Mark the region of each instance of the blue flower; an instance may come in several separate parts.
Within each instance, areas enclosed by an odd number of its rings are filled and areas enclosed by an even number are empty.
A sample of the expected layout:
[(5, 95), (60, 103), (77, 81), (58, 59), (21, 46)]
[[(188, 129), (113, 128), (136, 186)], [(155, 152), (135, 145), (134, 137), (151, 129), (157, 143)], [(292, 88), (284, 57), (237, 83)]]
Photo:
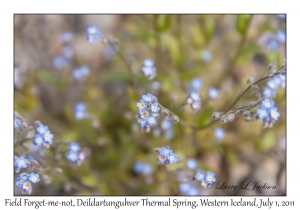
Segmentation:
[(147, 123), (148, 122), (150, 126), (153, 125), (157, 124), (156, 123), (156, 118), (152, 116), (151, 116), (147, 119)]
[(266, 109), (270, 109), (270, 108), (274, 107), (275, 103), (275, 102), (268, 99), (264, 99), (262, 102), (262, 106), (266, 108)]
[(278, 82), (276, 82), (272, 79), (268, 81), (267, 84), (269, 87), (270, 88), (274, 90), (278, 88), (280, 84), (278, 86)]
[(160, 109), (160, 107), (159, 107), (157, 102), (151, 105), (151, 111), (154, 112), (158, 112)]
[(141, 117), (142, 118), (147, 119), (149, 115), (149, 112), (147, 110), (143, 110), (139, 112), (139, 113)]
[(147, 95), (143, 95), (142, 98), (146, 103), (152, 102), (154, 99), (153, 94), (152, 96), (149, 92)]
[(17, 159), (16, 160), (16, 166), (19, 168), (26, 168), (27, 167), (27, 163), (28, 163), (27, 159), (26, 159), (22, 156)]
[(202, 87), (202, 80), (199, 78), (194, 78), (191, 82), (189, 86), (190, 91), (193, 92), (193, 91), (198, 92)]
[(283, 43), (287, 42), (286, 41), (286, 33), (284, 31), (280, 30), (278, 31), (277, 32), (277, 36), (279, 41)]
[(43, 124), (39, 124), (39, 125), (36, 129), (39, 135), (40, 133), (41, 135), (45, 133), (47, 130), (48, 132), (48, 126), (44, 126)]
[(20, 127), (19, 126), (21, 123), (19, 119), (18, 118), (14, 118), (14, 128)]
[(278, 14), (277, 16), (282, 19), (285, 19), (286, 18), (286, 14)]
[(144, 99), (141, 99), (139, 103), (136, 104), (136, 106), (140, 109), (138, 110), (143, 110), (147, 108), (147, 104)]
[(146, 77), (153, 78), (154, 78), (154, 77), (156, 74), (156, 68), (152, 66), (144, 66), (142, 69), (142, 71)]
[(162, 147), (160, 150), (160, 154), (165, 156), (169, 156), (172, 152), (172, 151), (169, 146), (165, 147)]
[(39, 176), (38, 174), (31, 173), (28, 179), (30, 179), (28, 180), (35, 184), (36, 183), (40, 181)]
[(143, 60), (144, 66), (150, 67), (153, 67), (154, 65), (154, 61), (148, 58), (149, 59), (145, 59), (144, 62)]
[(56, 69), (62, 69), (66, 67), (69, 63), (69, 60), (67, 59), (63, 56), (57, 56), (59, 57), (55, 57), (52, 62), (53, 67)]
[(276, 107), (272, 107), (270, 110), (270, 116), (272, 119), (277, 121), (279, 116), (280, 116), (280, 114), (277, 109)]
[(62, 56), (63, 56), (68, 59), (72, 58), (73, 54), (73, 50), (72, 47), (71, 47), (67, 45), (68, 46), (63, 46), (62, 51)]
[(99, 39), (100, 40), (102, 37), (102, 35), (99, 30), (97, 26), (93, 25), (92, 25), (88, 27), (87, 30), (87, 38), (88, 42), (92, 43), (93, 44), (97, 43)]
[(182, 183), (179, 185), (179, 189), (182, 194), (187, 194), (192, 187), (193, 187), (191, 183)]
[(195, 196), (200, 195), (200, 190), (196, 187), (194, 186), (190, 188), (186, 194), (188, 196)]
[(43, 143), (43, 136), (39, 134), (36, 134), (34, 140), (34, 144), (37, 145), (42, 145)]
[(23, 173), (21, 175), (20, 173), (20, 177), (19, 175), (20, 179), (22, 179), (24, 181), (28, 180), (29, 176), (27, 175), (29, 174)]
[(144, 175), (148, 175), (152, 173), (153, 171), (153, 170), (152, 166), (146, 163), (138, 161), (138, 162), (135, 163), (134, 168), (135, 169), (133, 169), (135, 173), (140, 173)]
[(78, 102), (80, 103), (76, 103), (74, 107), (74, 115), (75, 119), (80, 120), (86, 119), (85, 118), (87, 113), (86, 112), (86, 105), (82, 102)]
[(262, 106), (257, 110), (258, 117), (261, 119), (264, 119), (269, 117), (269, 110)]
[(143, 164), (144, 166), (143, 162), (136, 162), (133, 169), (135, 173), (141, 173), (143, 169)]
[(279, 40), (272, 36), (268, 38), (267, 43), (266, 43), (269, 49), (269, 50), (274, 51), (278, 50), (280, 46), (280, 44)]
[(225, 135), (225, 133), (224, 129), (220, 128), (217, 128), (216, 130), (215, 128), (214, 135), (216, 139), (216, 140), (220, 141), (224, 139)]
[(206, 175), (204, 171), (199, 171), (201, 172), (197, 172), (195, 177), (196, 179), (196, 180), (200, 181), (204, 181), (206, 179)]
[(280, 87), (282, 82), (279, 76), (275, 76), (272, 80), (276, 85), (277, 89), (278, 88)]
[(85, 79), (90, 73), (90, 69), (86, 66), (79, 66), (81, 67), (77, 67), (73, 69), (72, 74), (74, 79), (78, 80)]
[(79, 152), (81, 148), (80, 148), (79, 144), (75, 142), (71, 142), (70, 145), (70, 151), (77, 152)]
[(43, 137), (44, 143), (48, 144), (52, 143), (52, 140), (54, 136), (49, 130), (43, 133)]
[(22, 188), (24, 181), (24, 180), (20, 178), (22, 177), (17, 177), (16, 182), (16, 186), (19, 186), (17, 187)]
[(266, 86), (263, 90), (263, 94), (265, 97), (270, 98), (274, 97), (276, 94), (276, 92), (272, 89)]
[(70, 42), (73, 38), (73, 34), (71, 32), (67, 31), (63, 33), (62, 33), (60, 37), (61, 42), (66, 43), (66, 42)]
[(78, 153), (77, 152), (69, 151), (67, 154), (67, 159), (73, 162), (74, 162), (78, 161), (79, 157), (78, 158)]
[(172, 128), (173, 126), (173, 124), (171, 120), (168, 120), (166, 119), (162, 121), (161, 126), (163, 130), (168, 130)]
[(194, 101), (192, 102), (199, 101), (201, 100), (200, 94), (196, 92), (192, 92), (190, 95), (190, 98)]
[(212, 172), (207, 172), (205, 178), (205, 179), (208, 183), (212, 183), (216, 181), (215, 174)]
[(31, 182), (27, 181), (23, 182), (22, 188), (27, 194), (31, 194), (32, 187)]
[(191, 104), (191, 108), (194, 110), (199, 110), (201, 107), (201, 102), (200, 101), (196, 101)]
[(143, 168), (141, 172), (143, 175), (148, 175), (152, 173), (153, 171), (153, 170), (152, 166), (148, 164), (144, 164)]
[(207, 63), (211, 61), (212, 59), (212, 55), (210, 51), (208, 50), (203, 50), (202, 53), (202, 58), (203, 62)]
[(143, 119), (138, 119), (138, 123), (143, 127), (147, 124), (147, 119), (141, 118)]
[(177, 162), (179, 157), (178, 156), (177, 154), (171, 153), (170, 155), (169, 153), (168, 159), (170, 163), (170, 164), (175, 163)]
[(187, 168), (191, 169), (192, 170), (197, 169), (198, 165), (197, 161), (195, 160), (197, 159), (193, 159), (189, 158), (191, 159), (187, 159), (186, 164)]
[(210, 87), (208, 91), (208, 95), (210, 99), (214, 100), (218, 98), (219, 97), (219, 93), (218, 89), (214, 88), (215, 87)]

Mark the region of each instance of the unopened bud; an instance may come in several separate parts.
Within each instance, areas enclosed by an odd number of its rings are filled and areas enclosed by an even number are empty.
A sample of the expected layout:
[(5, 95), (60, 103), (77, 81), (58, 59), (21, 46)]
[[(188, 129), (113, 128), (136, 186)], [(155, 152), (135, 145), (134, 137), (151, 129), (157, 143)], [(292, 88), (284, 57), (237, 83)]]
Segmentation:
[(212, 115), (212, 119), (214, 120), (219, 119), (221, 114), (218, 112), (214, 112)]
[(276, 61), (272, 63), (268, 66), (268, 71), (271, 70), (276, 66), (277, 62)]
[(251, 89), (253, 92), (257, 92), (259, 89), (258, 85), (253, 85), (252, 84)]

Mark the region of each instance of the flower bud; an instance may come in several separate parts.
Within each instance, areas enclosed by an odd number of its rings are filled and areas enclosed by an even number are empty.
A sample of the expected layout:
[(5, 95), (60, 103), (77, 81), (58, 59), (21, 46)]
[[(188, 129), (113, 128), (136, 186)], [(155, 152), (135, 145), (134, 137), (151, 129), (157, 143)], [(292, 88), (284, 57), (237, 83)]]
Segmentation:
[(251, 89), (253, 92), (257, 92), (259, 89), (258, 85), (253, 85), (252, 84)]
[(215, 120), (220, 118), (221, 114), (218, 112), (214, 112), (212, 115), (212, 119)]
[(172, 117), (172, 119), (174, 123), (178, 123), (179, 121), (179, 117), (175, 115)]
[(231, 113), (232, 114), (228, 114), (227, 117), (228, 122), (229, 121), (233, 121), (235, 119), (235, 115)]
[(220, 121), (222, 124), (227, 122), (227, 118), (226, 115), (222, 115), (220, 119)]

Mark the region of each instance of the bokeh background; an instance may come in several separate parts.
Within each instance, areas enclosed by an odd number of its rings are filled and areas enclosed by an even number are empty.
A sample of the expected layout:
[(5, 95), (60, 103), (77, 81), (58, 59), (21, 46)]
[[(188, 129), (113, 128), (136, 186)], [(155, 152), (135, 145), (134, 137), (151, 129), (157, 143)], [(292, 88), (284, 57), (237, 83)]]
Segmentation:
[[(169, 131), (164, 130), (160, 122), (148, 133), (142, 132), (136, 118), (137, 109), (136, 104), (143, 95), (149, 93), (155, 95), (163, 106), (172, 110), (182, 121), (195, 126), (203, 126), (209, 123), (213, 112), (222, 110), (233, 102), (245, 85), (248, 78), (254, 75), (258, 78), (264, 73), (270, 63), (277, 61), (277, 69), (281, 66), (286, 56), (285, 39), (278, 36), (277, 32), (286, 30), (286, 16), (273, 14), (271, 15), (14, 15), (14, 110), (28, 122), (32, 123), (37, 120), (48, 126), (54, 135), (53, 142), (78, 142), (81, 147), (86, 149), (90, 154), (80, 165), (70, 162), (65, 156), (66, 148), (34, 148), (31, 141), (25, 142), (47, 167), (43, 174), (50, 178), (49, 182), (42, 181), (34, 185), (31, 195), (182, 195), (179, 180), (179, 176), (193, 176), (198, 169), (215, 172), (217, 181), (225, 181), (229, 185), (239, 185), (244, 181), (265, 183), (276, 186), (276, 190), (224, 190), (203, 188), (200, 182), (193, 181), (193, 185), (201, 191), (200, 195), (286, 195), (286, 157), (285, 153), (286, 111), (286, 88), (278, 88), (274, 100), (280, 113), (280, 118), (272, 128), (263, 129), (261, 120), (253, 122), (245, 122), (242, 117), (225, 124), (216, 123), (196, 133), (182, 123), (173, 124)], [(202, 78), (202, 87), (199, 92), (202, 98), (202, 108), (194, 113), (187, 105), (182, 109), (175, 109), (188, 97), (188, 87), (193, 78)], [(104, 36), (115, 41), (118, 54), (107, 44), (100, 41), (95, 44), (88, 43), (86, 28), (92, 24), (97, 25)], [(158, 162), (154, 148), (170, 146), (173, 151), (180, 156), (181, 161), (166, 167)], [(67, 63), (61, 63), (54, 59), (60, 56), (66, 44), (61, 42), (61, 36), (66, 30), (73, 34), (72, 40), (67, 43), (70, 57)], [(146, 58), (154, 59), (157, 75), (151, 81), (140, 72)], [(84, 102), (91, 117), (83, 120), (76, 120), (74, 116), (74, 105), (79, 102)], [(91, 72), (85, 79), (77, 80), (72, 76), (72, 70), (80, 66), (87, 66)], [(236, 107), (258, 100), (259, 93), (249, 92), (239, 102)], [(145, 162), (149, 170), (145, 174), (135, 173), (134, 166), (139, 161)], [(219, 98), (215, 100), (208, 100), (207, 89), (212, 86), (219, 89)], [(214, 134), (215, 128), (223, 128), (226, 134), (222, 141), (216, 141)], [(188, 158), (196, 159), (199, 168), (191, 171), (186, 164)], [(15, 144), (15, 155), (26, 154), (21, 146)], [(15, 195), (20, 195), (21, 191), (15, 186)], [(259, 85), (261, 91), (266, 85), (266, 81)], [(28, 168), (23, 171), (30, 172), (34, 169)], [(129, 64), (132, 74), (128, 72)]]

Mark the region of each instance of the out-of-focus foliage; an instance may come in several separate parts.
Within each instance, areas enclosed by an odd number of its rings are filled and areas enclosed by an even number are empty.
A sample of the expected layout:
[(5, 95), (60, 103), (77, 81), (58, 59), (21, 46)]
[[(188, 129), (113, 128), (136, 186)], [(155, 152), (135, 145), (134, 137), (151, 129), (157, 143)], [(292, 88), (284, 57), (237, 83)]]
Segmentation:
[[(59, 151), (52, 148), (40, 150), (43, 163), (47, 169), (42, 173), (52, 178), (49, 183), (42, 180), (33, 186), (32, 195), (181, 195), (177, 174), (187, 170), (186, 160), (190, 158), (196, 159), (199, 169), (214, 172), (217, 180), (225, 181), (229, 185), (239, 185), (243, 181), (258, 181), (277, 186), (276, 190), (260, 191), (206, 189), (201, 187), (201, 183), (194, 181), (202, 195), (285, 195), (285, 151), (282, 147), (286, 129), (286, 100), (285, 88), (278, 88), (274, 100), (280, 113), (279, 119), (272, 128), (263, 129), (261, 120), (246, 123), (242, 117), (236, 117), (234, 121), (222, 125), (218, 122), (206, 127), (210, 123), (213, 112), (223, 112), (236, 98), (245, 87), (247, 79), (254, 74), (257, 80), (266, 70), (270, 63), (277, 61), (277, 68), (281, 66), (285, 57), (285, 43), (280, 42), (277, 49), (269, 45), (270, 37), (275, 37), (278, 30), (285, 30), (285, 20), (275, 15), (15, 15), (15, 81), (14, 110), (30, 123), (38, 120), (49, 128), (54, 135), (53, 144), (59, 141), (63, 143), (76, 142), (83, 148), (89, 149), (90, 155), (79, 166), (66, 159), (67, 145)], [(161, 105), (173, 111), (180, 119), (180, 123), (172, 124), (172, 131), (166, 131), (161, 126), (161, 118), (149, 133), (142, 132), (136, 120), (137, 109), (136, 104), (147, 92), (156, 96)], [(196, 77), (200, 77), (203, 83), (200, 92), (202, 107), (197, 111), (192, 111), (188, 105), (181, 106), (188, 96), (189, 83)], [(73, 55), (62, 69), (55, 68), (52, 62), (55, 57), (60, 56), (63, 45), (59, 37), (66, 31), (70, 31), (74, 37), (68, 44), (73, 50)], [(94, 45), (87, 41), (86, 28), (93, 24), (97, 26), (104, 37), (117, 40), (115, 46), (117, 53), (108, 45), (99, 41)], [(158, 162), (154, 149), (169, 146), (182, 160), (166, 167)], [(143, 62), (147, 57), (155, 61), (156, 77), (151, 81), (141, 73)], [(74, 116), (74, 107), (77, 102), (85, 102), (88, 118), (76, 120)], [(72, 75), (73, 68), (84, 66), (89, 67), (89, 75), (77, 81)], [(257, 100), (258, 94), (250, 91), (240, 99), (235, 108)], [(219, 98), (210, 101), (207, 92), (210, 86), (219, 89)], [(222, 141), (216, 141), (214, 134), (215, 129), (221, 127), (227, 133)], [(153, 168), (137, 169), (142, 173), (138, 173), (133, 169), (138, 161), (148, 164)], [(27, 154), (22, 146), (15, 145), (15, 155)], [(195, 131), (185, 124), (205, 128)], [(260, 92), (267, 85), (265, 81), (259, 84)], [(32, 141), (28, 141), (23, 145), (30, 147)], [(198, 171), (190, 171), (192, 177)], [(205, 49), (211, 54), (204, 54)], [(16, 187), (16, 194), (20, 193)]]

